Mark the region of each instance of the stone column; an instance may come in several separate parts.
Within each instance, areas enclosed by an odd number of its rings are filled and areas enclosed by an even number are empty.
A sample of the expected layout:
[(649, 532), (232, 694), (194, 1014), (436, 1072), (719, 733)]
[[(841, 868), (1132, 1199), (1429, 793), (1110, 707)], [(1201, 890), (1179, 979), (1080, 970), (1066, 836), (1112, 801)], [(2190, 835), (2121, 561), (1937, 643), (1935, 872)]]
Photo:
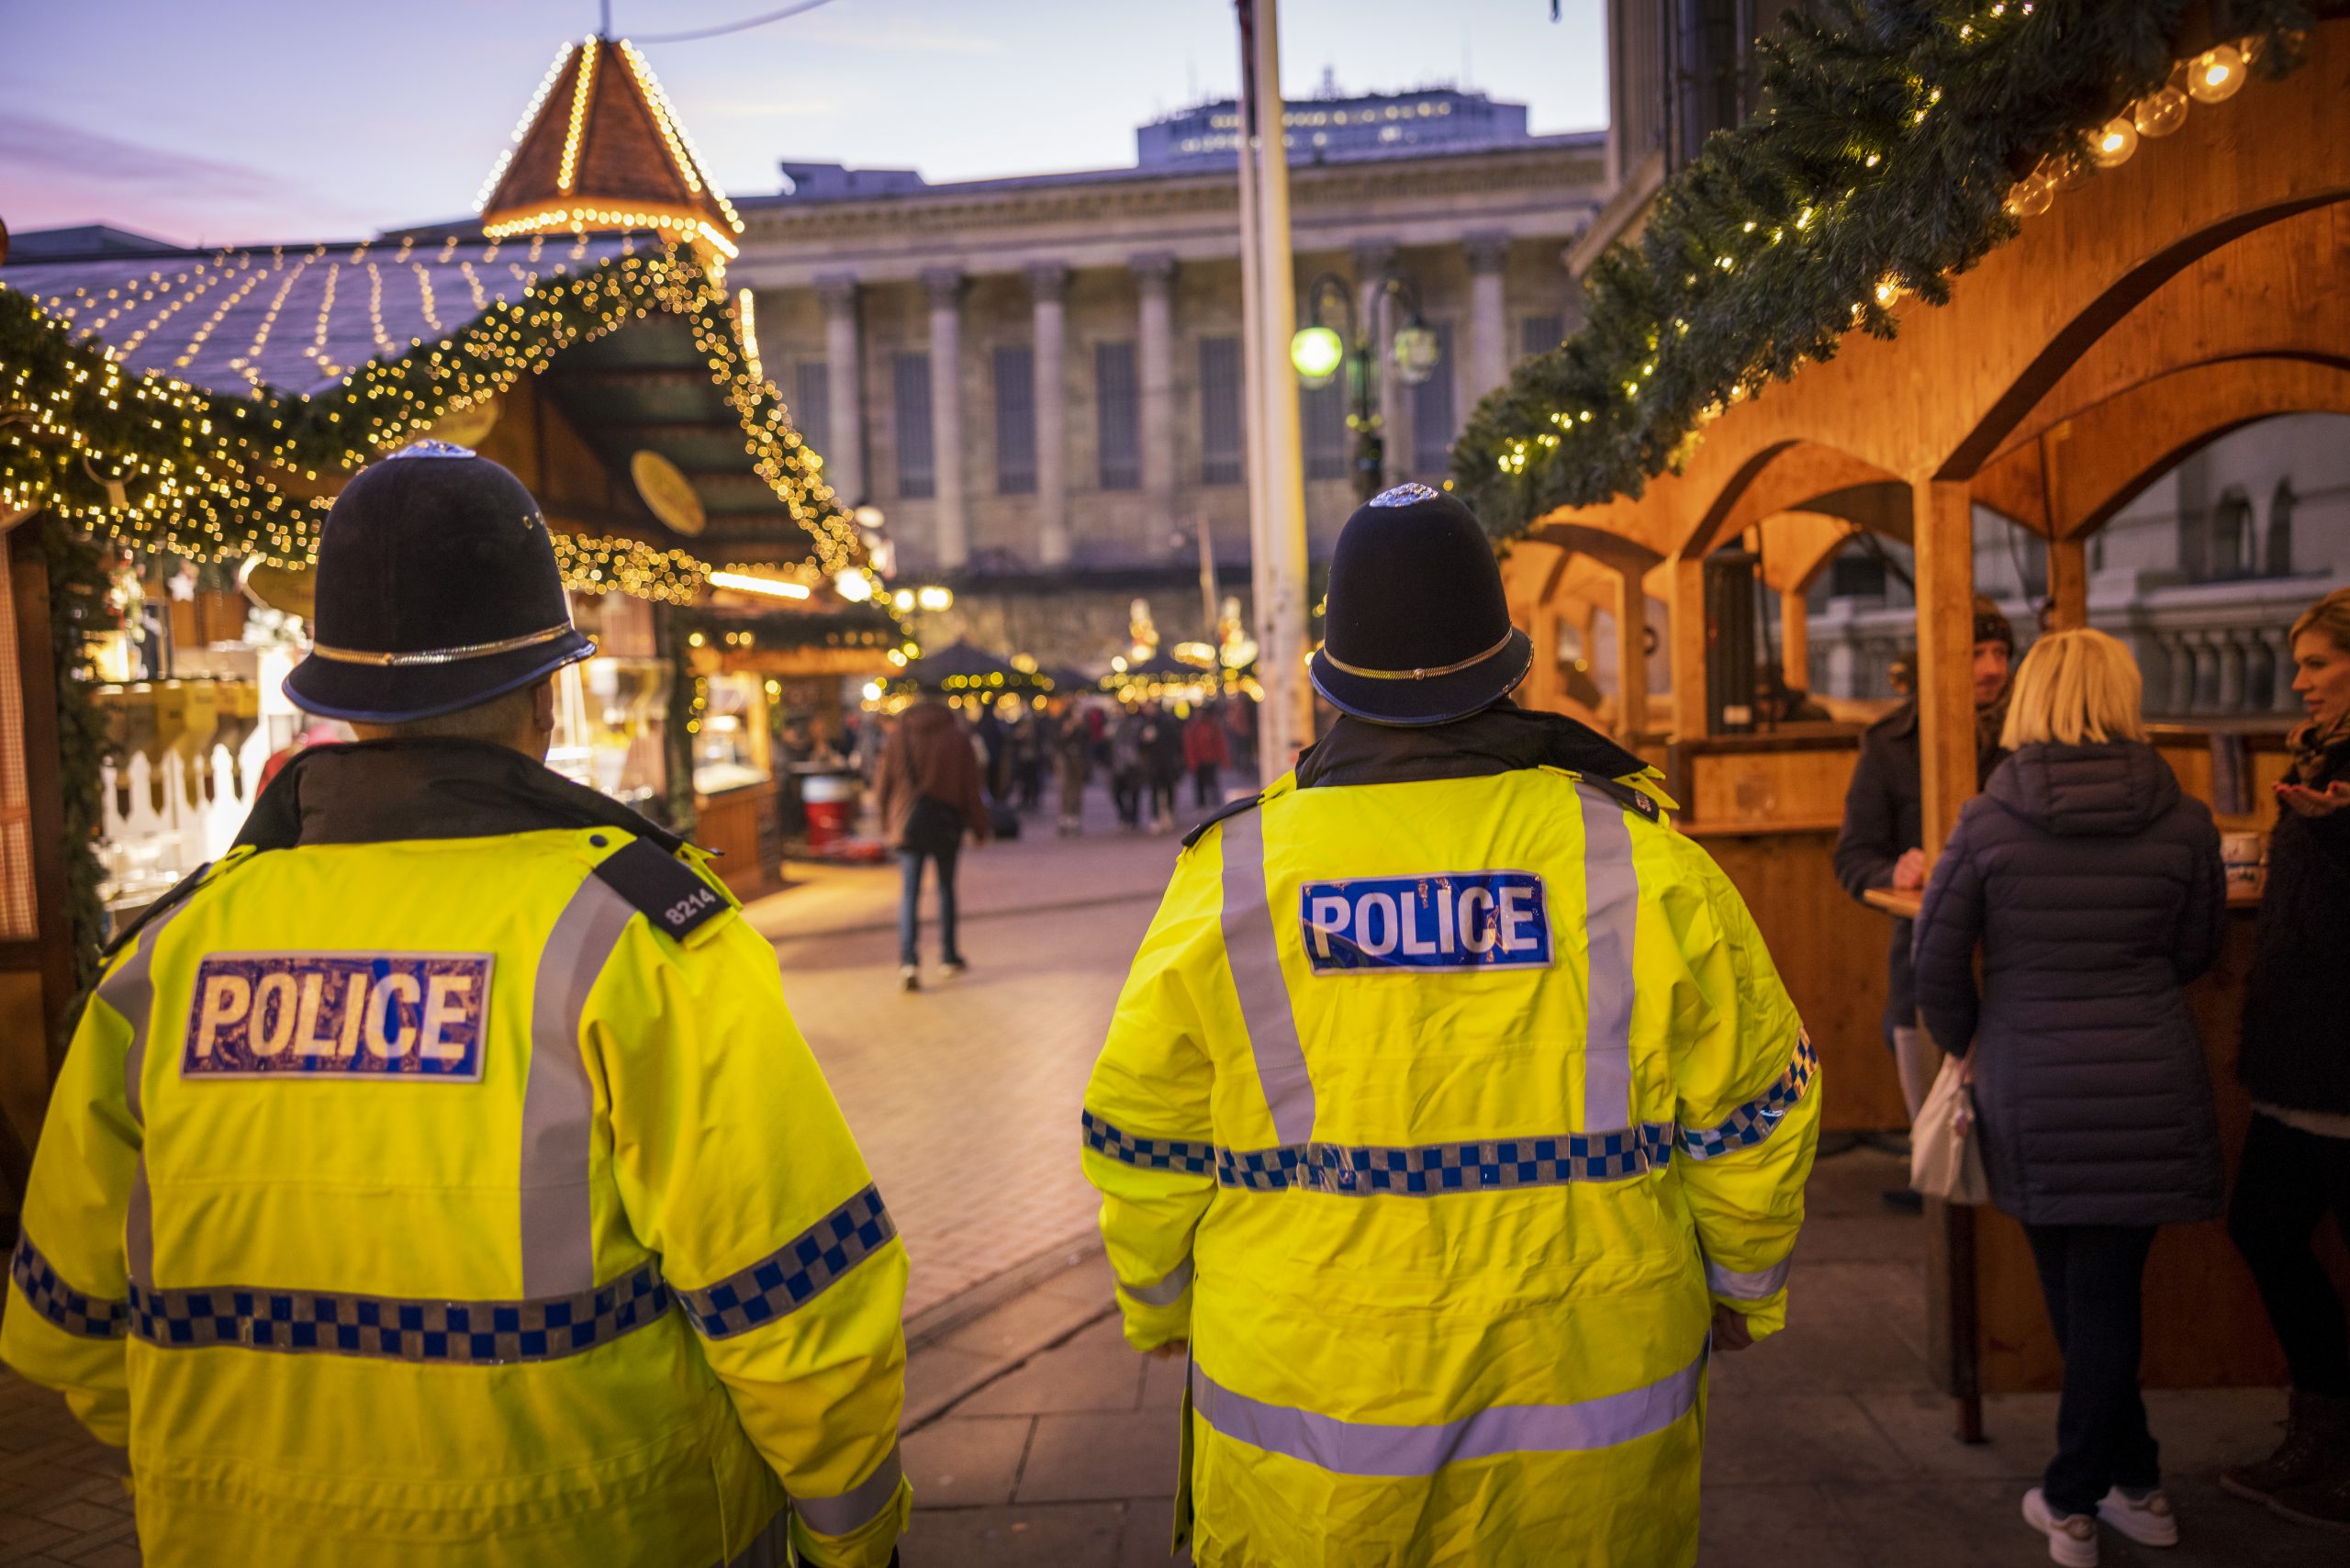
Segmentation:
[(1175, 479), (1175, 420), (1171, 304), (1171, 285), (1175, 264), (1171, 255), (1155, 253), (1135, 256), (1130, 263), (1139, 294), (1137, 364), (1142, 483), (1147, 503), (1151, 537), (1164, 539), (1173, 530)]
[(946, 267), (927, 270), (921, 274), (929, 300), (929, 339), (935, 505), (935, 559), (941, 569), (960, 570), (968, 561), (969, 547), (963, 454), (959, 337), (959, 303), (965, 279), (959, 269)]
[(845, 507), (863, 502), (868, 495), (861, 394), (861, 339), (856, 279), (848, 274), (833, 274), (817, 276), (815, 286), (824, 319), (826, 351), (826, 391), (831, 449), (822, 453), (825, 477)]
[(1069, 270), (1060, 263), (1039, 263), (1027, 268), (1033, 300), (1033, 363), (1038, 523), (1038, 560), (1047, 568), (1067, 566), (1071, 554), (1069, 521), (1065, 344), (1065, 299)]
[(1360, 330), (1371, 344), (1371, 400), (1380, 420), (1383, 450), (1379, 488), (1387, 488), (1409, 467), (1404, 443), (1409, 440), (1403, 385), (1393, 364), (1393, 319), (1384, 302), (1382, 284), (1396, 253), (1391, 242), (1378, 241), (1358, 245), (1355, 255)]
[(1467, 235), (1463, 242), (1471, 274), (1470, 339), (1467, 359), (1469, 386), (1464, 407), (1472, 407), (1506, 379), (1511, 358), (1507, 339), (1504, 271), (1510, 239), (1505, 233), (1489, 231)]

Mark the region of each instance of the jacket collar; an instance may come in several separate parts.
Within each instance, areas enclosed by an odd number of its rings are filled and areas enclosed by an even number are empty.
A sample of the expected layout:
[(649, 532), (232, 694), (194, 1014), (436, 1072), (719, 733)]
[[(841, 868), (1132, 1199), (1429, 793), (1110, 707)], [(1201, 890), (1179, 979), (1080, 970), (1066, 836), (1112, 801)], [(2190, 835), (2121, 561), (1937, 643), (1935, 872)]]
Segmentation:
[(307, 845), (483, 837), (556, 828), (607, 826), (652, 841), (672, 854), (686, 842), (604, 794), (565, 778), (538, 761), (502, 745), (460, 738), (377, 741), (311, 747), (291, 759), (256, 801), (235, 844), (263, 850)]
[(1548, 765), (1609, 780), (1646, 771), (1648, 764), (1591, 728), (1564, 715), (1525, 710), (1505, 702), (1449, 724), (1420, 727), (1378, 725), (1343, 714), (1297, 764), (1296, 782), (1299, 789), (1474, 778)]

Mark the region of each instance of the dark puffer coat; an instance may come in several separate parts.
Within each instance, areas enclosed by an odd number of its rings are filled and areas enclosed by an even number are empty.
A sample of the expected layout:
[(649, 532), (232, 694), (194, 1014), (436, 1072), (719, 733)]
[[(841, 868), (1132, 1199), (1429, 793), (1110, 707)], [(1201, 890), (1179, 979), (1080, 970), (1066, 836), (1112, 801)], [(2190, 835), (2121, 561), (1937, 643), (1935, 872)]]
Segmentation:
[[(2261, 906), (2255, 959), (2246, 990), (2238, 1076), (2255, 1100), (2281, 1108), (2350, 1114), (2350, 812), (2312, 819), (2281, 811), (2269, 845), (2266, 884)], [(2334, 747), (2311, 787), (2319, 789), (2350, 778), (2350, 745)]]
[[(1996, 1204), (2028, 1224), (2151, 1226), (2213, 1218), (2222, 1211), (2223, 1170), (2208, 1067), (2182, 989), (2216, 958), (2226, 913), (2218, 838), (2208, 807), (2184, 796), (2167, 765), (2146, 745), (2026, 745), (1993, 772), (1985, 794), (1968, 802), (1932, 877), (1916, 928), (1915, 967), (1920, 1010), (1932, 1038), (1953, 1053), (1975, 1047), (1975, 1088), (1987, 1177)], [(1972, 959), (1980, 944), (1984, 988), (1978, 1001)]]

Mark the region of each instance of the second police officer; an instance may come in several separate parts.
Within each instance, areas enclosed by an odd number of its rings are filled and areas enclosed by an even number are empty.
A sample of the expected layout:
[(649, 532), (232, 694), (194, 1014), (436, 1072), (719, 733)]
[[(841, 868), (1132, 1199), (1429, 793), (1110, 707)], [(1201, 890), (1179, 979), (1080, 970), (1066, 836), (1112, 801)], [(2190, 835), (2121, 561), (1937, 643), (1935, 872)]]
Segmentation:
[(127, 1450), (150, 1568), (310, 1562), (349, 1568), (780, 1565), (880, 1568), (910, 1507), (894, 1439), (902, 1398), (905, 1254), (849, 1132), (783, 1001), (775, 957), (696, 851), (615, 802), (546, 769), (554, 672), (594, 650), (571, 624), (551, 540), (532, 498), (507, 471), (460, 448), (421, 442), (356, 476), (331, 509), (318, 564), (317, 646), (286, 683), (301, 708), (352, 722), (365, 744), (305, 751), (263, 792), (231, 853), (178, 887), (115, 950), (57, 1081), (26, 1203), (0, 1355), (29, 1379), (59, 1389), (100, 1440)]
[(1709, 857), (1664, 821), (1652, 771), (1574, 721), (1511, 706), (1533, 650), (1510, 622), (1494, 553), (1472, 513), (1452, 497), (1405, 485), (1360, 508), (1337, 543), (1315, 685), (1342, 715), (1292, 774), (1194, 834), (1137, 957), (1085, 1096), (1083, 1140), (1130, 1344), (1162, 1355), (1190, 1350), (1181, 1532), (1203, 1568), (1357, 1562), (1662, 1568), (1695, 1562), (1707, 1358), (1779, 1329), (1820, 1107), (1818, 1061), (1744, 904)]

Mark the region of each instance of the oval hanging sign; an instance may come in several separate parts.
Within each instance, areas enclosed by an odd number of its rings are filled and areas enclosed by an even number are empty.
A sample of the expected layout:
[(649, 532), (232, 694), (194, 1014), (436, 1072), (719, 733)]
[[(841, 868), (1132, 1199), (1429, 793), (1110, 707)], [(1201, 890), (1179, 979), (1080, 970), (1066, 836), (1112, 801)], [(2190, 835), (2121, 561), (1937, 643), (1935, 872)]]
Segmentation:
[(651, 450), (638, 450), (630, 460), (631, 474), (641, 498), (656, 517), (675, 532), (689, 537), (700, 535), (706, 524), (704, 507), (688, 477), (667, 458)]
[(496, 395), (486, 395), (467, 407), (453, 410), (433, 424), (429, 433), (431, 438), (464, 447), (478, 448), (495, 427), (502, 412)]

